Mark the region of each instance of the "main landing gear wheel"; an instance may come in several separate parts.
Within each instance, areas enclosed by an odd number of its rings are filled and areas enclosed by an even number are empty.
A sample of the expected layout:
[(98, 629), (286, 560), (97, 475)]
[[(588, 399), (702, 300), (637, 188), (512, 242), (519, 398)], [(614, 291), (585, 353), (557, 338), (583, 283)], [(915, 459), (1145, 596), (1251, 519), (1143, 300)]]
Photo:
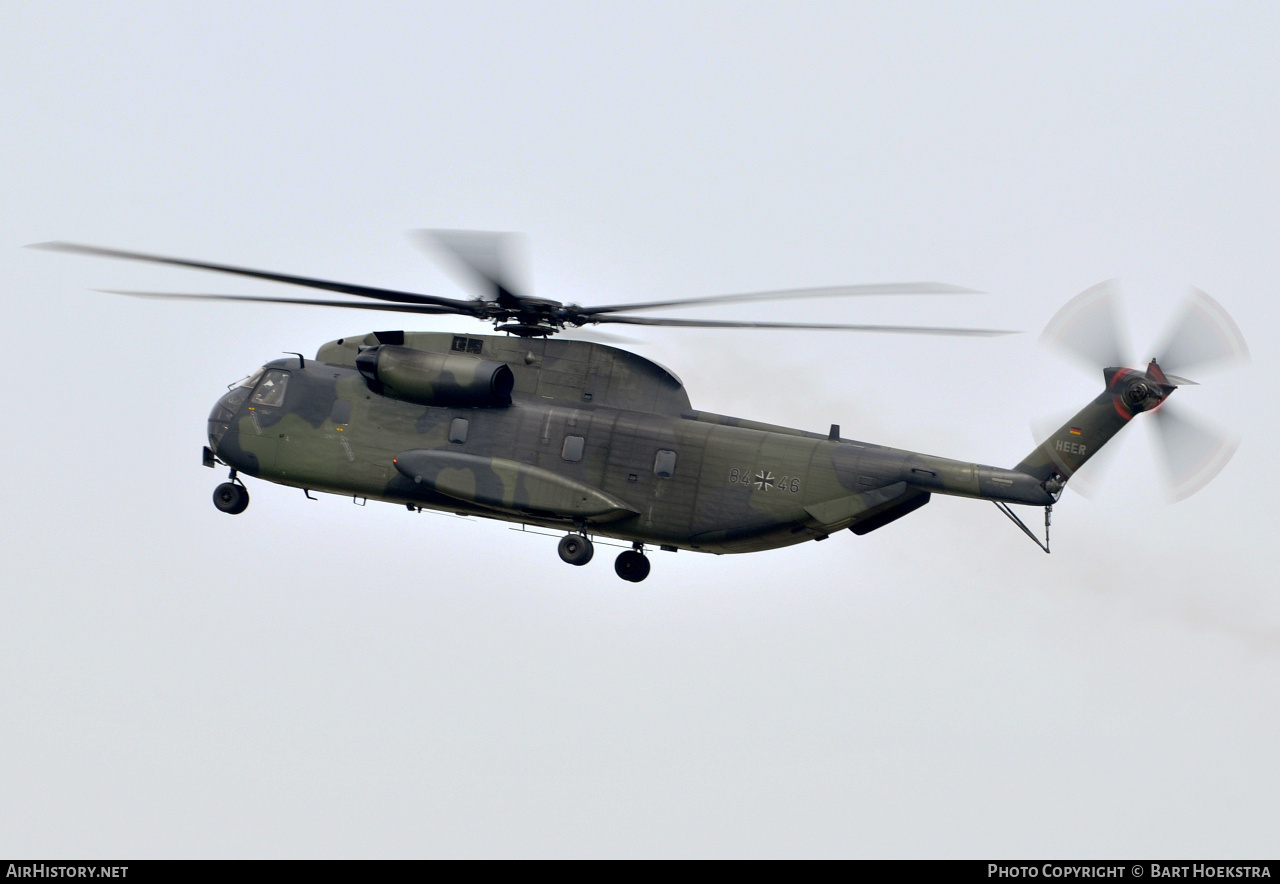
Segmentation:
[(577, 534), (568, 534), (559, 540), (558, 552), (563, 561), (572, 565), (579, 566), (585, 565), (592, 559), (594, 551), (593, 543), (586, 536)]
[(618, 576), (627, 581), (635, 583), (643, 581), (648, 575), (650, 571), (650, 562), (641, 552), (634, 550), (627, 550), (619, 554), (615, 562), (615, 570)]
[(226, 482), (218, 485), (213, 494), (213, 502), (219, 511), (230, 514), (240, 514), (246, 509), (249, 503), (249, 495), (247, 489), (242, 485), (231, 482)]

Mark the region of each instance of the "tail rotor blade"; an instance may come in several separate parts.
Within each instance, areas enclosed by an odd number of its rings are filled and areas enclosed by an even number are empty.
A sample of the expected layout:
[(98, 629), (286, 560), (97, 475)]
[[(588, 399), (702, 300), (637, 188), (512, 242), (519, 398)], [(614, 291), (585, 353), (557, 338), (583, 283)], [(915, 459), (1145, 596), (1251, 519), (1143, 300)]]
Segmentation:
[(1127, 366), (1128, 338), (1121, 316), (1117, 280), (1110, 280), (1089, 288), (1072, 299), (1051, 319), (1041, 337), (1041, 341), (1052, 346), (1093, 373), (1103, 367)]
[(1190, 370), (1191, 374), (1200, 373), (1207, 369), (1220, 368), (1247, 363), (1249, 358), (1248, 348), (1238, 327), (1223, 307), (1204, 292), (1194, 287), (1189, 290), (1180, 312), (1161, 338), (1162, 344), (1154, 355), (1160, 360), (1161, 365), (1179, 373)]
[(1234, 454), (1240, 441), (1239, 437), (1226, 431), (1192, 419), (1166, 403), (1152, 413), (1156, 435), (1158, 453), (1163, 461), (1172, 501), (1182, 500), (1200, 490), (1224, 468)]

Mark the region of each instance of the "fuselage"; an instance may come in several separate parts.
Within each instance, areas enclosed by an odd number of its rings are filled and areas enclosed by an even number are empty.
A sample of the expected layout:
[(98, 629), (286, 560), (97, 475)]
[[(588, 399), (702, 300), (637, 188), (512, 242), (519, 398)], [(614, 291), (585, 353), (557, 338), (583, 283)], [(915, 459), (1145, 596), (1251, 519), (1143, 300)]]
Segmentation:
[[(315, 359), (279, 359), (220, 399), (210, 416), (209, 441), (218, 458), (238, 471), (283, 485), (559, 529), (579, 530), (645, 544), (718, 553), (755, 551), (820, 539), (846, 527), (863, 534), (919, 507), (935, 492), (1037, 505), (1053, 503), (1039, 481), (1026, 474), (693, 410), (679, 380), (664, 368), (623, 350), (577, 341), (399, 332), (340, 339), (322, 347)], [(509, 365), (516, 378), (509, 404), (498, 407), (462, 407), (409, 401), (371, 382), (356, 369), (355, 356), (389, 338), (400, 345), (430, 351), (467, 353)], [(539, 501), (568, 499), (579, 490), (612, 502), (612, 509), (592, 515)], [(424, 478), (404, 464), (418, 462), (445, 464)]]

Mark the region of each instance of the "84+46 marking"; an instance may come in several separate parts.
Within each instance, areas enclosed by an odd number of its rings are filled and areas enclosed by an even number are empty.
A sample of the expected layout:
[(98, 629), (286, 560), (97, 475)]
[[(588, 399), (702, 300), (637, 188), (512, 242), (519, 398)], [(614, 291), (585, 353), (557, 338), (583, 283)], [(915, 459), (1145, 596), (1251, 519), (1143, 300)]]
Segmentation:
[(768, 470), (748, 470), (732, 469), (729, 475), (730, 484), (754, 485), (757, 490), (762, 491), (775, 490), (790, 493), (798, 493), (802, 484), (798, 477), (783, 475), (775, 478), (774, 474)]

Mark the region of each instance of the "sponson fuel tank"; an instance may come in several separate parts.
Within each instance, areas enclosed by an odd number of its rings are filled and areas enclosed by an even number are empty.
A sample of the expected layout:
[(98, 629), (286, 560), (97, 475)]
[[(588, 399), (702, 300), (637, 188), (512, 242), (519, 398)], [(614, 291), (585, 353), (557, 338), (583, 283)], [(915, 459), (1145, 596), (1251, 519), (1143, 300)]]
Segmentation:
[(504, 458), (479, 456), (457, 451), (418, 449), (401, 452), (393, 460), (396, 469), (406, 477), (427, 488), (453, 498), (511, 512), (554, 514), (588, 522), (609, 522), (639, 514), (637, 510), (609, 493), (540, 467)]
[(361, 349), (355, 360), (357, 369), (367, 379), (392, 391), (401, 398), (422, 404), (479, 407), (500, 407), (509, 405), (515, 381), (509, 365), (465, 354), (428, 352), (394, 345), (379, 345)]

